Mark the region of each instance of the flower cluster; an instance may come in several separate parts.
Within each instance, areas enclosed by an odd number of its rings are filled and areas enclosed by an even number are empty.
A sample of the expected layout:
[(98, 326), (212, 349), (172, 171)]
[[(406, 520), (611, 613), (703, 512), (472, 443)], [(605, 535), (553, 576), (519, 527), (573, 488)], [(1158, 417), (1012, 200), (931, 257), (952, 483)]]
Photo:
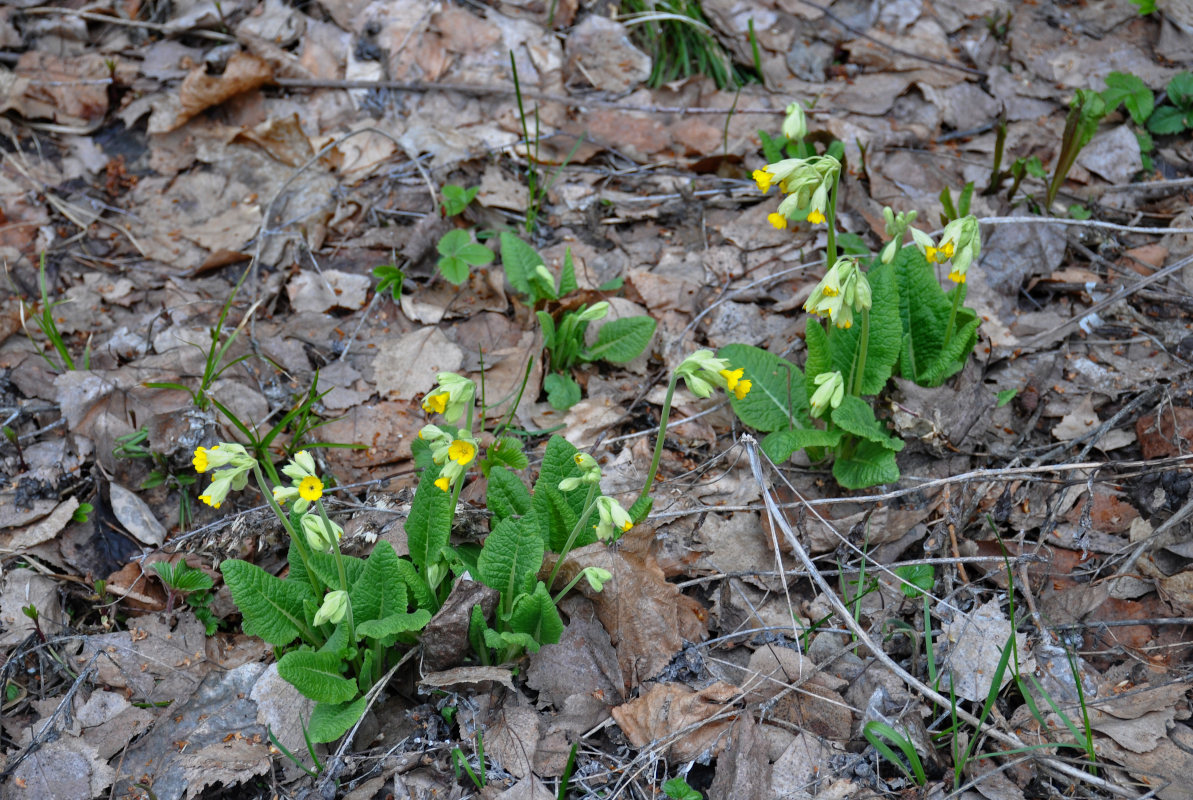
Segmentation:
[(753, 172), (753, 176), (761, 192), (767, 192), (772, 184), (778, 184), (780, 190), (788, 195), (780, 204), (777, 211), (768, 216), (768, 221), (777, 228), (782, 229), (787, 226), (787, 221), (801, 211), (807, 209), (807, 220), (814, 224), (825, 223), (830, 190), (840, 173), (841, 165), (837, 159), (828, 155), (805, 158), (790, 158), (773, 163)]
[(730, 392), (740, 400), (745, 399), (752, 387), (752, 381), (744, 378), (744, 368), (733, 369), (727, 360), (715, 357), (711, 351), (702, 349), (695, 352), (682, 362), (676, 371), (676, 375), (683, 378), (689, 390), (698, 397), (705, 398), (710, 397), (714, 386), (722, 388)]
[(584, 484), (599, 484), (601, 473), (600, 466), (592, 456), (579, 450), (573, 457), (574, 462), (582, 471), (582, 475), (578, 477), (569, 477), (561, 480), (558, 486), (560, 491), (569, 492)]
[(855, 257), (842, 256), (829, 270), (810, 295), (804, 306), (807, 312), (828, 317), (839, 328), (847, 329), (852, 327), (854, 313), (870, 309), (872, 304), (871, 288), (866, 275), (860, 268)]
[(838, 371), (819, 373), (814, 379), (814, 384), (818, 387), (810, 399), (812, 416), (817, 417), (822, 417), (825, 410), (829, 408), (838, 408), (844, 397), (845, 383), (842, 374)]
[(446, 372), (437, 374), (437, 387), (423, 398), (422, 407), (425, 412), (442, 414), (447, 422), (452, 423), (456, 422), (472, 404), (475, 396), (475, 384), (470, 380), (454, 373)]
[(200, 500), (213, 508), (218, 509), (231, 490), (241, 491), (247, 484), (248, 474), (256, 464), (256, 460), (240, 444), (221, 443), (209, 449), (202, 447), (196, 449), (192, 462), (196, 471), (202, 473), (213, 471), (211, 483), (206, 492), (198, 496)]
[[(907, 212), (900, 212), (896, 215), (890, 207), (884, 207), (883, 212), (885, 223), (885, 231), (890, 240), (883, 248), (880, 255), (881, 263), (888, 264), (892, 262), (902, 242), (907, 229), (911, 226), (918, 214), (915, 210)], [(919, 231), (913, 230), (913, 234)]]
[(316, 551), (330, 553), (343, 536), (343, 528), (329, 519), (325, 519), (322, 514), (308, 513), (303, 515), (299, 524), (303, 534), (309, 546)]
[(434, 482), (435, 486), (445, 492), (449, 491), (466, 471), (467, 467), (473, 462), (478, 452), (477, 443), (468, 430), (460, 429), (455, 436), (435, 425), (426, 425), (419, 431), (419, 438), (430, 445), (433, 462), (438, 465), (444, 465), (439, 477)]
[(629, 531), (633, 526), (633, 520), (623, 507), (613, 498), (602, 496), (596, 499), (599, 522), (595, 527), (597, 537), (603, 541), (611, 539), (616, 535)]
[(911, 231), (916, 244), (929, 262), (938, 263), (951, 262), (949, 279), (958, 284), (965, 283), (968, 268), (980, 253), (981, 244), (979, 223), (974, 216), (970, 215), (950, 222), (943, 230), (939, 245), (935, 244), (929, 235), (914, 228)]
[(282, 505), (292, 501), (294, 510), (299, 513), (305, 512), (310, 504), (321, 498), (324, 486), (318, 475), (313, 457), (306, 451), (300, 451), (294, 455), (290, 462), (281, 469), (282, 473), (291, 479), (291, 486), (275, 486), (272, 491), (275, 501)]

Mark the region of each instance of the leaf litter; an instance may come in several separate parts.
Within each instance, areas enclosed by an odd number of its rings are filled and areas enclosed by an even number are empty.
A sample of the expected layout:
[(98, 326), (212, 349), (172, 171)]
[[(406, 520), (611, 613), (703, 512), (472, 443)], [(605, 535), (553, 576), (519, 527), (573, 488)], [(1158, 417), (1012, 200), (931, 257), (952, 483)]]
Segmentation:
[[(314, 441), (363, 445), (321, 450), (324, 467), (346, 485), (335, 508), (362, 553), (378, 532), (401, 542), (422, 399), (440, 371), (465, 370), (524, 431), (554, 428), (607, 462), (606, 478), (631, 500), (644, 475), (661, 395), (654, 378), (696, 347), (748, 342), (802, 363), (797, 309), (819, 276), (808, 255), (825, 244), (811, 229), (772, 230), (747, 178), (788, 101), (818, 98), (810, 123), (845, 143), (842, 226), (871, 246), (882, 236), (881, 205), (919, 209), (930, 229), (944, 206), (941, 189), (988, 185), (1001, 112), (1006, 157), (1054, 162), (1073, 89), (1102, 89), (1111, 70), (1133, 73), (1154, 90), (1188, 67), (1193, 28), (1174, 8), (1140, 17), (1134, 5), (878, 4), (702, 6), (719, 40), (765, 79), (734, 94), (698, 77), (647, 89), (650, 64), (634, 25), (561, 2), (554, 16), (525, 3), (427, 9), (402, 0), (295, 8), (275, 2), (180, 8), (148, 23), (24, 3), (0, 13), (3, 161), (0, 412), (14, 436), (0, 445), (0, 596), (5, 796), (158, 796), (296, 796), (310, 779), (270, 745), (269, 734), (309, 765), (300, 725), (304, 704), (254, 641), (228, 631), (211, 638), (186, 608), (167, 618), (159, 585), (141, 566), (174, 552), (209, 568), (233, 554), (276, 570), (283, 537), (260, 517), (217, 517), (194, 502), (188, 454), (228, 422), (185, 392), (146, 385), (205, 380), (204, 346), (245, 264), (253, 268), (234, 305), (231, 330), (255, 301), (264, 303), (205, 390), (262, 436), (318, 381)], [(903, 384), (889, 397), (891, 423), (907, 440), (901, 484), (850, 496), (807, 463), (791, 462), (761, 485), (746, 471), (731, 413), (680, 395), (660, 470), (655, 516), (611, 550), (598, 544), (569, 553), (560, 574), (600, 565), (615, 576), (602, 590), (567, 599), (564, 638), (530, 656), (523, 671), (430, 678), (467, 660), (470, 595), (438, 620), (422, 687), (391, 685), (337, 767), (352, 781), (381, 768), (394, 785), (464, 792), (451, 773), (455, 746), (491, 781), (484, 796), (547, 797), (576, 744), (570, 796), (647, 796), (678, 774), (711, 797), (871, 796), (911, 787), (903, 768), (877, 756), (862, 729), (876, 720), (904, 733), (934, 770), (928, 782), (952, 788), (949, 737), (968, 743), (976, 727), (945, 733), (927, 694), (876, 659), (875, 647), (925, 681), (926, 643), (966, 714), (979, 712), (1012, 633), (1020, 656), (983, 735), (1035, 744), (1092, 741), (1098, 772), (1060, 771), (1048, 748), (1024, 763), (972, 760), (962, 770), (985, 797), (1020, 797), (1080, 781), (1092, 796), (1184, 798), (1188, 761), (1189, 477), (1193, 395), (1188, 379), (1188, 146), (1164, 136), (1146, 154), (1128, 115), (1115, 113), (1077, 158), (1062, 202), (1087, 206), (1097, 225), (1029, 216), (1046, 180), (1028, 173), (1015, 209), (996, 191), (973, 193), (973, 213), (992, 220), (968, 297), (983, 319), (976, 358), (943, 388)], [(548, 186), (534, 244), (554, 270), (569, 247), (584, 291), (624, 279), (619, 313), (652, 315), (660, 327), (651, 350), (628, 365), (577, 370), (586, 398), (564, 415), (542, 401), (543, 365), (533, 365), (520, 403), (512, 400), (540, 343), (531, 312), (495, 271), (477, 270), (457, 289), (434, 276), (441, 184), (481, 187), (462, 223), (493, 232), (522, 223), (531, 169)], [(58, 373), (29, 323), (43, 250), (59, 328), (86, 368)], [(508, 65), (511, 51), (526, 98), (539, 106), (540, 142), (523, 142)], [(373, 297), (371, 269), (397, 261), (407, 278), (399, 301)], [(923, 562), (936, 569), (928, 607), (906, 592), (900, 569)], [(783, 526), (797, 530), (835, 604), (784, 541)], [(145, 428), (149, 448), (137, 458), (116, 458), (122, 440)], [(212, 606), (234, 632), (233, 604), (218, 584)], [(781, 499), (782, 520), (758, 503), (763, 492)], [(458, 524), (461, 542), (487, 527)]]

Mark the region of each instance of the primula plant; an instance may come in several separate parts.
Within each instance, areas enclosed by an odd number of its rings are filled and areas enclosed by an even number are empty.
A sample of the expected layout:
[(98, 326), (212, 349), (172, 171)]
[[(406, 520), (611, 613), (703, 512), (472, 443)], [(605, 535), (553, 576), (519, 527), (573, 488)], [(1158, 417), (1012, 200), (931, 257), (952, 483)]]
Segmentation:
[[(916, 214), (883, 209), (889, 240), (868, 263), (854, 256), (838, 256), (835, 230), (837, 190), (842, 164), (827, 154), (782, 159), (753, 172), (759, 189), (765, 193), (774, 185), (786, 196), (768, 218), (780, 230), (796, 219), (827, 226), (826, 261), (830, 266), (805, 303), (807, 359), (804, 369), (758, 348), (740, 344), (723, 347), (718, 355), (742, 366), (752, 377), (754, 388), (746, 397), (730, 397), (734, 410), (743, 422), (767, 434), (761, 447), (776, 464), (787, 460), (794, 452), (804, 449), (815, 462), (833, 456), (833, 475), (845, 488), (862, 488), (899, 479), (895, 455), (905, 444), (889, 432), (866, 399), (881, 394), (893, 373), (924, 386), (938, 386), (963, 367), (976, 342), (977, 314), (964, 306), (966, 274), (980, 253), (980, 232), (976, 218), (968, 215), (947, 224), (938, 240), (912, 226)], [(798, 136), (806, 130), (798, 105), (792, 105), (783, 131)], [(956, 286), (946, 293), (933, 271), (939, 265)], [(909, 232), (915, 247), (902, 244)], [(786, 145), (800, 152), (798, 142)]]
[[(566, 252), (559, 279), (555, 278), (535, 250), (516, 236), (507, 232), (500, 236), (503, 266), (511, 286), (525, 295), (541, 325), (548, 370), (544, 383), (550, 405), (564, 411), (581, 400), (581, 389), (569, 372), (577, 364), (601, 360), (617, 364), (629, 362), (646, 350), (656, 328), (656, 321), (648, 316), (635, 316), (614, 320), (602, 326), (593, 344), (586, 344), (586, 331), (590, 323), (605, 318), (610, 304), (604, 301), (572, 307), (562, 305), (554, 312), (542, 307), (549, 303), (557, 303), (578, 288), (570, 251)], [(601, 289), (617, 288), (611, 285)]]

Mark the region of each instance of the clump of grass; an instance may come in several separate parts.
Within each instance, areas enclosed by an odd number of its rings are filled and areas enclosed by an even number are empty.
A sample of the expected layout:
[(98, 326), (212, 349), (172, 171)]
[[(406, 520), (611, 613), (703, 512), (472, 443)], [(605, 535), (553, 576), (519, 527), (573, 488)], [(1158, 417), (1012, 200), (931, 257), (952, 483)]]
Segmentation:
[(621, 0), (619, 18), (632, 28), (633, 39), (652, 57), (652, 72), (648, 84), (653, 88), (694, 75), (706, 75), (712, 78), (719, 89), (733, 89), (749, 81), (749, 72), (735, 65), (715, 37), (698, 0)]

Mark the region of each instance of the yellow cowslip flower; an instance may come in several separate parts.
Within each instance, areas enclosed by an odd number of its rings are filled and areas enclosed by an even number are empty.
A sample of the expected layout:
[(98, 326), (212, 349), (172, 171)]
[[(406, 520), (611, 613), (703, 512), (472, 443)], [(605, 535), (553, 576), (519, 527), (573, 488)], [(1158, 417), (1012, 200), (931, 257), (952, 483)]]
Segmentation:
[(466, 439), (457, 439), (449, 446), (448, 453), (448, 458), (464, 467), (470, 464), (475, 457), (477, 450), (476, 446), (470, 441)]
[(954, 267), (948, 276), (949, 279), (958, 284), (962, 284), (966, 282), (966, 273), (961, 271), (959, 268)]
[(200, 501), (204, 502), (206, 504), (215, 509), (219, 509), (221, 505), (220, 501), (213, 500), (212, 496), (205, 494), (199, 496)]
[(768, 171), (764, 169), (760, 169), (752, 171), (752, 176), (761, 192), (767, 193), (774, 180), (774, 176)]
[(807, 219), (811, 224), (823, 224), (826, 220), (826, 216), (818, 210), (814, 209), (809, 212)]
[(443, 414), (446, 408), (449, 397), (448, 392), (440, 392), (428, 395), (423, 399), (422, 407), (425, 412)]
[(928, 261), (939, 263), (949, 260), (954, 255), (954, 244), (951, 242), (943, 242), (940, 248), (930, 246), (925, 248), (925, 256)]
[(321, 480), (314, 476), (308, 476), (303, 478), (298, 488), (300, 497), (309, 502), (313, 502), (321, 498), (324, 486)]
[(741, 400), (745, 398), (749, 392), (752, 386), (752, 382), (747, 379), (743, 379), (744, 369), (739, 368), (735, 370), (721, 369), (719, 373), (725, 379), (727, 390), (733, 392), (737, 399)]
[(448, 477), (445, 474), (434, 481), (434, 485), (445, 493), (449, 491), (451, 483)]
[(767, 216), (768, 222), (775, 228), (781, 230), (785, 229), (787, 227), (788, 221), (786, 216), (777, 212), (773, 212)]
[(317, 626), (327, 623), (338, 624), (345, 618), (349, 607), (349, 596), (347, 591), (337, 590), (328, 593), (313, 620), (313, 624)]
[[(209, 467), (209, 462), (207, 453), (207, 449), (203, 447), (196, 448), (193, 460), (193, 465), (197, 473), (205, 473)], [(212, 449), (218, 449), (218, 445), (217, 447)]]

